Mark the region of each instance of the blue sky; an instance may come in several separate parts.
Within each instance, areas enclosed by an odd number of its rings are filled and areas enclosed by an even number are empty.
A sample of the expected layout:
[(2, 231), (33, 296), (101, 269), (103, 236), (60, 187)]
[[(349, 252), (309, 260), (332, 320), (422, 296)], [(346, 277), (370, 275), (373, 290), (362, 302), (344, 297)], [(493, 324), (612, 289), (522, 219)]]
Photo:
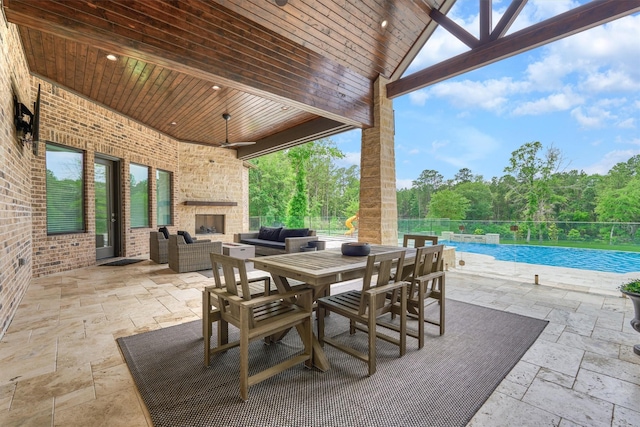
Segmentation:
[[(563, 155), (562, 170), (582, 170), (588, 173), (606, 174), (613, 165), (640, 153), (640, 14), (635, 14), (569, 37), (395, 99), (394, 103), (396, 126), (395, 145), (397, 188), (408, 188), (424, 169), (434, 169), (450, 180), (460, 168), (467, 168), (488, 180), (495, 176), (502, 176), (512, 152), (526, 142), (540, 141), (545, 148), (552, 146), (559, 148)], [(467, 47), (444, 30), (439, 27), (408, 70), (409, 74), (466, 51)], [(555, 0), (530, 0), (509, 32), (513, 32), (578, 6), (587, 1)], [(478, 31), (478, 0), (458, 0), (448, 16), (477, 37)], [(338, 165), (360, 164), (360, 129), (332, 137), (346, 156)], [(498, 22), (511, 0), (493, 0), (493, 24)]]

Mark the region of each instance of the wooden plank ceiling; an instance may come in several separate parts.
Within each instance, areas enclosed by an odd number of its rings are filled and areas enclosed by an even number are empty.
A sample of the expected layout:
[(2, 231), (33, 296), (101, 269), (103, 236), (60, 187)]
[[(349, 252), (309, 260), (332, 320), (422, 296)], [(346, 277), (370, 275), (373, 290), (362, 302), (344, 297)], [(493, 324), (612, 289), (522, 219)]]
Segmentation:
[[(132, 118), (179, 140), (215, 146), (225, 141), (225, 124), (221, 114), (230, 113), (229, 141), (259, 141), (251, 151), (260, 153), (260, 141), (268, 141), (269, 149), (356, 127), (372, 126), (372, 82), (379, 75), (399, 75), (408, 65), (406, 56), (426, 41), (424, 34), (432, 20), (414, 0), (359, 0), (339, 1), (291, 0), (282, 8), (270, 0), (179, 0), (4, 0), (3, 5), (8, 21), (18, 25), (30, 69), (33, 74)], [(456, 0), (444, 0), (440, 8), (446, 13)], [(107, 54), (115, 54), (118, 60), (108, 61)]]
[[(492, 0), (478, 0), (480, 15), (479, 39), (472, 35), (446, 16), (456, 0), (290, 0), (282, 7), (270, 0), (1, 0), (8, 21), (18, 25), (31, 73), (182, 141), (215, 146), (225, 143), (225, 123), (221, 114), (230, 113), (229, 142), (256, 141), (255, 145), (237, 148), (239, 158), (249, 158), (356, 127), (363, 128), (373, 126), (372, 83), (380, 75), (388, 77), (387, 95), (393, 98), (425, 86), (640, 10), (640, 0), (595, 0), (510, 35), (506, 33), (528, 0), (513, 0), (497, 24), (491, 25)], [(439, 24), (470, 47), (469, 51), (408, 76), (401, 76)], [(107, 53), (117, 55), (116, 61), (107, 60)]]

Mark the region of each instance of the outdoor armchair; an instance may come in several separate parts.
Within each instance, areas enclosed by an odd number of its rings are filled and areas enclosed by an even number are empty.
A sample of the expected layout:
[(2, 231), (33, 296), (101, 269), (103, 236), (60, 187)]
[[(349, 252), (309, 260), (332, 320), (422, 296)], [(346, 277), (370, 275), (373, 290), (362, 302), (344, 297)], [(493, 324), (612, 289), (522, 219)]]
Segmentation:
[[(417, 248), (415, 261), (411, 275), (402, 279), (410, 282), (407, 294), (407, 310), (408, 316), (418, 319), (418, 331), (407, 329), (406, 334), (417, 339), (420, 348), (424, 347), (424, 323), (429, 323), (438, 326), (440, 335), (444, 335), (445, 329), (445, 277), (443, 257), (444, 245), (436, 245)], [(425, 317), (425, 302), (428, 298), (435, 300), (439, 303), (439, 319), (429, 319)], [(379, 322), (382, 326), (399, 331), (398, 327), (392, 323)], [(394, 298), (392, 294), (388, 294), (388, 298)]]
[(222, 241), (195, 240), (192, 244), (187, 244), (182, 235), (172, 235), (169, 236), (168, 249), (168, 259), (169, 267), (175, 272), (179, 273), (204, 270), (211, 268), (210, 253), (222, 253)]
[(164, 233), (156, 231), (150, 231), (149, 244), (150, 259), (155, 262), (159, 264), (164, 264), (168, 262), (168, 244), (169, 240), (165, 238)]
[[(369, 376), (376, 372), (376, 337), (399, 346), (400, 357), (406, 353), (407, 282), (394, 280), (395, 274), (394, 267), (401, 272), (404, 264), (405, 250), (399, 250), (369, 255), (361, 291), (355, 290), (341, 293), (318, 299), (317, 303), (318, 311), (318, 338), (321, 344), (328, 344), (342, 351), (367, 363)], [(363, 353), (335, 338), (324, 336), (324, 310), (328, 310), (350, 319), (350, 334), (353, 335), (357, 329), (365, 331), (368, 335), (368, 353)], [(400, 314), (399, 334), (397, 338), (378, 332), (376, 327), (378, 318), (388, 313)], [(365, 324), (366, 328), (359, 327), (356, 323)], [(387, 293), (391, 293), (392, 298), (387, 298)]]
[[(251, 296), (251, 289), (244, 260), (218, 254), (210, 254), (216, 284), (221, 284), (219, 266), (224, 276), (225, 288), (210, 288), (211, 297), (215, 299), (212, 305), (219, 309), (211, 314), (212, 319), (218, 323), (218, 346), (214, 348), (205, 348), (205, 364), (209, 364), (209, 356), (236, 346), (240, 346), (240, 395), (243, 400), (248, 400), (249, 387), (298, 364), (303, 363), (310, 368), (312, 364), (313, 349), (312, 344), (312, 290), (294, 290), (281, 294), (277, 293), (258, 297)], [(304, 348), (296, 355), (256, 373), (249, 375), (249, 342), (293, 328), (297, 330)], [(239, 329), (240, 335), (239, 341), (228, 343), (228, 323)], [(258, 346), (256, 350), (263, 350), (265, 346)]]

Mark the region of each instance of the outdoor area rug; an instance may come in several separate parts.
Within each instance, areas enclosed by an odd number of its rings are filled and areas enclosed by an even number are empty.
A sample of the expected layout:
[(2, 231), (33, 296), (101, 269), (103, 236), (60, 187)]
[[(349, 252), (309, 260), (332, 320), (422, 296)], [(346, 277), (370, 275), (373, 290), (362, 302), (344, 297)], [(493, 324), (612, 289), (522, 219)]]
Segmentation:
[(124, 266), (144, 261), (143, 259), (122, 259), (118, 260), (102, 264), (99, 265), (101, 266)]
[[(239, 355), (238, 348), (213, 356), (210, 368), (204, 368), (201, 322), (197, 321), (118, 339), (120, 347), (155, 426), (463, 426), (467, 423), (546, 327), (545, 321), (447, 299), (446, 334), (438, 337), (436, 327), (428, 325), (424, 349), (418, 351), (417, 340), (408, 337), (407, 354), (398, 358), (398, 347), (377, 339), (377, 372), (369, 378), (365, 363), (325, 345), (325, 350), (332, 367), (327, 373), (297, 366), (251, 387), (248, 402), (243, 402), (239, 395)], [(267, 346), (261, 341), (253, 342), (249, 352), (252, 371), (280, 361), (302, 348), (296, 331), (289, 333), (281, 342)], [(333, 313), (327, 320), (327, 335), (339, 334), (341, 339), (366, 347), (366, 334), (361, 332), (349, 337), (347, 320)], [(237, 337), (235, 328), (230, 327), (231, 340)], [(437, 303), (427, 309), (437, 311)]]

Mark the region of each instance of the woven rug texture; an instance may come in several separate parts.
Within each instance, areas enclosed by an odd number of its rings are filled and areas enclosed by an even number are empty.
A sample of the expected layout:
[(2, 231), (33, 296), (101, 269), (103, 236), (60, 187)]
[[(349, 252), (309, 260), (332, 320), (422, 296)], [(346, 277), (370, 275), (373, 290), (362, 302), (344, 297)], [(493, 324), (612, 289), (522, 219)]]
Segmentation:
[[(467, 423), (532, 344), (547, 325), (546, 321), (451, 300), (446, 300), (446, 334), (438, 336), (436, 326), (426, 325), (425, 347), (418, 351), (416, 339), (408, 337), (407, 353), (399, 359), (398, 347), (377, 339), (377, 372), (368, 378), (366, 364), (329, 346), (324, 348), (332, 368), (325, 373), (299, 365), (249, 388), (249, 401), (243, 402), (239, 395), (239, 353), (237, 348), (214, 356), (210, 367), (204, 367), (201, 323), (197, 321), (118, 339), (120, 347), (155, 426), (260, 426), (386, 426), (463, 426)], [(267, 346), (261, 341), (252, 342), (250, 350), (251, 373), (281, 361), (303, 348), (298, 336), (293, 330), (281, 342)], [(341, 316), (333, 314), (326, 319), (327, 336), (336, 336), (348, 343), (366, 349), (366, 333), (358, 332), (353, 336), (348, 335), (348, 322)], [(427, 307), (427, 314), (437, 313), (437, 303)], [(237, 338), (237, 330), (230, 326), (230, 339)], [(416, 327), (416, 321), (409, 321), (409, 327)]]

